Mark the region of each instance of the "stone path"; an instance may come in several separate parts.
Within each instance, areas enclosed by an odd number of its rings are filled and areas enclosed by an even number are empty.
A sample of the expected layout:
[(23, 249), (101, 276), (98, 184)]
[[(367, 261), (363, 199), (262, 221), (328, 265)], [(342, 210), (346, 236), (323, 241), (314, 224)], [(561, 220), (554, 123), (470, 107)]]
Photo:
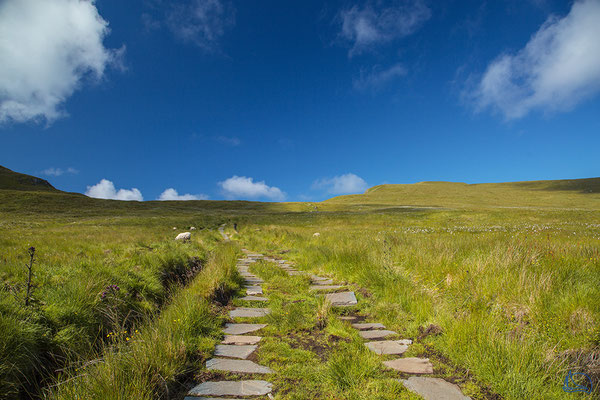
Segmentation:
[[(273, 372), (270, 368), (258, 364), (248, 359), (260, 345), (261, 337), (246, 334), (259, 331), (268, 325), (263, 323), (235, 323), (236, 318), (253, 319), (263, 318), (271, 312), (268, 308), (248, 307), (236, 307), (228, 313), (233, 322), (227, 323), (223, 330), (225, 334), (224, 339), (215, 347), (214, 357), (206, 361), (206, 369), (210, 371), (217, 371), (264, 376)], [(261, 379), (253, 380), (238, 380), (210, 381), (199, 384), (188, 392), (186, 400), (229, 400), (221, 396), (232, 396), (237, 399), (268, 395), (272, 392), (272, 383)], [(239, 260), (237, 265), (238, 271), (246, 282), (246, 296), (241, 298), (242, 300), (262, 303), (268, 302), (268, 298), (259, 295), (263, 294), (261, 283), (265, 282), (257, 276), (249, 272), (249, 266), (263, 255), (246, 252), (245, 257)], [(220, 225), (219, 231), (225, 240), (230, 240), (224, 230), (224, 225)]]
[[(410, 339), (388, 340), (376, 340), (398, 335), (396, 331), (387, 330), (383, 324), (378, 322), (360, 323), (351, 323), (357, 318), (352, 316), (340, 316), (341, 320), (350, 322), (352, 327), (358, 330), (359, 335), (363, 338), (372, 341), (365, 342), (365, 346), (378, 355), (403, 355), (412, 343)], [(439, 378), (411, 377), (407, 380), (399, 380), (408, 389), (420, 395), (427, 400), (464, 400), (469, 398), (463, 395), (459, 387)], [(353, 291), (337, 292), (346, 286), (335, 283), (333, 279), (310, 274), (311, 283), (310, 290), (320, 293), (327, 292), (325, 296), (333, 307), (350, 307), (358, 303)], [(433, 374), (433, 367), (428, 358), (410, 358), (406, 357), (387, 361), (383, 361), (384, 366), (406, 374)], [(268, 261), (278, 262), (281, 268), (290, 275), (300, 275), (305, 273), (292, 268), (287, 262), (268, 258)]]
[[(255, 374), (263, 377), (273, 373), (271, 369), (247, 359), (260, 346), (261, 336), (245, 335), (257, 331), (268, 325), (259, 323), (241, 323), (233, 322), (226, 324), (224, 329), (225, 337), (215, 349), (214, 357), (205, 363), (208, 370), (232, 372), (240, 374)], [(242, 249), (245, 254), (244, 258), (238, 260), (237, 269), (246, 282), (246, 296), (241, 300), (257, 302), (268, 302), (268, 298), (263, 296), (262, 284), (263, 280), (249, 271), (249, 265), (261, 259), (275, 263), (289, 275), (308, 275), (312, 282), (310, 290), (327, 299), (333, 307), (352, 307), (358, 303), (354, 291), (342, 291), (346, 286), (334, 282), (333, 278), (323, 277), (297, 270), (289, 262), (268, 257)], [(268, 395), (270, 399), (273, 387), (270, 382), (260, 379), (252, 380), (222, 381), (204, 382), (190, 390), (185, 400), (233, 400), (222, 396), (232, 396), (239, 399)], [(341, 320), (347, 321), (365, 341), (365, 346), (376, 354), (401, 356), (407, 351), (412, 343), (410, 339), (397, 339), (398, 333), (387, 329), (383, 324), (376, 322), (352, 323), (358, 318), (351, 316), (339, 316)], [(461, 391), (459, 387), (440, 378), (417, 376), (411, 376), (407, 379), (398, 379), (406, 388), (428, 400), (469, 400)], [(417, 375), (434, 374), (433, 366), (427, 358), (402, 357), (391, 360), (382, 360), (383, 365), (404, 374)], [(263, 318), (271, 312), (268, 308), (248, 307), (237, 307), (228, 313), (233, 321), (237, 318)], [(222, 224), (218, 229), (224, 240), (229, 240)]]

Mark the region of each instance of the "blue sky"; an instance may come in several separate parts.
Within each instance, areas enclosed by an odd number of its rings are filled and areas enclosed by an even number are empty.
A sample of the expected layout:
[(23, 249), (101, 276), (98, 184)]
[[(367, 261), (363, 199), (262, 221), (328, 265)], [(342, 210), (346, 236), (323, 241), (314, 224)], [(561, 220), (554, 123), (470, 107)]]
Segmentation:
[(194, 198), (316, 201), (383, 183), (411, 183), (428, 180), (462, 181), (467, 183), (593, 177), (599, 175), (600, 117), (600, 0), (564, 1), (358, 1), (273, 1), (179, 0), (83, 1), (73, 0), (5, 0), (0, 3), (0, 164), (17, 171), (44, 177), (59, 189), (127, 200), (186, 199)]

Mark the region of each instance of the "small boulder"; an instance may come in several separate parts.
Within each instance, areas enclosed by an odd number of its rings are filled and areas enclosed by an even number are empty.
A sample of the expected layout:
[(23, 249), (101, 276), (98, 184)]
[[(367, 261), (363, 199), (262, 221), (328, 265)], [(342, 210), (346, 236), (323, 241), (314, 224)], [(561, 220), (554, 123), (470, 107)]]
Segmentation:
[(189, 232), (185, 232), (178, 234), (175, 240), (185, 242), (190, 241), (191, 237), (191, 233)]

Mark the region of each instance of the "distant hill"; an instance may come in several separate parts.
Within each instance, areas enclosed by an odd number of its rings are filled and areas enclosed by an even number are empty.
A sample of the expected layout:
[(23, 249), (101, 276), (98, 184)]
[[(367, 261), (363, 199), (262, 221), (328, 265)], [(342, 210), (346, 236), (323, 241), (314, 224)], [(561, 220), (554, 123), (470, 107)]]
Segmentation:
[(376, 205), (389, 206), (394, 205), (448, 207), (528, 207), (600, 209), (600, 178), (496, 183), (471, 184), (451, 182), (423, 182), (412, 184), (391, 184), (375, 186), (367, 190), (364, 194), (340, 196), (324, 201), (328, 204), (351, 205)]
[(4, 167), (0, 166), (0, 189), (3, 190), (36, 191), (58, 191), (46, 180), (36, 177), (16, 172)]

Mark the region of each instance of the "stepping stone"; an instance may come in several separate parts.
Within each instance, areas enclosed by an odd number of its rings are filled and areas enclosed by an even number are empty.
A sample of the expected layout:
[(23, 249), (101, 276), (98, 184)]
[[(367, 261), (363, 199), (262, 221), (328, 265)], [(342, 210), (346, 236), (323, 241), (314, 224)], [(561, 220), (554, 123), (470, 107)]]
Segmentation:
[(256, 350), (257, 346), (255, 345), (228, 345), (220, 344), (216, 346), (214, 355), (217, 356), (237, 358), (241, 359), (245, 359)]
[(413, 392), (418, 394), (426, 400), (470, 400), (470, 397), (465, 396), (457, 385), (448, 382), (440, 378), (418, 377), (411, 377), (406, 380), (399, 380), (405, 387)]
[(390, 368), (401, 372), (415, 374), (429, 374), (433, 373), (433, 367), (428, 358), (400, 358), (395, 360), (385, 361), (384, 360), (383, 364)]
[(249, 295), (258, 295), (263, 294), (262, 287), (260, 286), (250, 286), (246, 288), (246, 294)]
[(215, 370), (233, 372), (244, 373), (248, 373), (269, 374), (273, 372), (270, 368), (257, 364), (252, 361), (248, 360), (238, 360), (215, 358), (211, 358), (206, 363), (206, 368), (209, 370)]
[(328, 299), (332, 306), (347, 306), (356, 305), (357, 301), (354, 292), (342, 292), (338, 293), (334, 293), (324, 295)]
[(311, 276), (311, 280), (316, 281), (326, 281), (330, 279), (331, 278), (322, 277), (312, 274)]
[(266, 308), (256, 308), (242, 307), (238, 307), (235, 309), (230, 311), (229, 314), (231, 318), (244, 318), (242, 317), (255, 318), (262, 317), (267, 315), (270, 313), (270, 309)]
[(375, 353), (380, 355), (385, 354), (400, 355), (404, 353), (412, 342), (411, 340), (397, 340), (395, 341), (378, 341), (365, 343), (365, 346)]
[(264, 283), (264, 280), (259, 278), (245, 278), (245, 283), (254, 285)]
[(240, 298), (240, 300), (251, 301), (268, 301), (268, 299), (264, 297), (256, 296), (247, 296)]
[(384, 329), (386, 328), (383, 324), (379, 323), (355, 323), (351, 325), (354, 329), (363, 330)]
[(220, 342), (223, 344), (240, 345), (251, 345), (256, 344), (260, 341), (262, 337), (258, 336), (231, 335), (225, 335), (224, 339)]
[[(272, 384), (263, 380), (245, 380), (243, 381), (229, 381), (205, 382), (193, 388), (188, 394), (195, 396), (261, 396), (269, 394), (272, 390)], [(198, 400), (196, 397), (192, 399)]]
[(226, 334), (235, 335), (242, 335), (246, 333), (254, 332), (267, 326), (267, 324), (256, 324), (234, 323), (227, 323), (225, 328), (223, 332)]
[(342, 320), (347, 321), (351, 321), (356, 320), (357, 317), (353, 316), (340, 316), (339, 319)]
[(345, 286), (337, 285), (311, 285), (309, 289), (315, 291), (331, 291), (340, 289), (344, 287)]
[(334, 283), (333, 279), (326, 279), (328, 280), (316, 281), (312, 281), (313, 285), (319, 286), (320, 285), (333, 285)]
[(391, 335), (396, 335), (397, 333), (398, 332), (387, 330), (369, 330), (365, 331), (359, 331), (359, 334), (362, 338), (367, 339), (377, 339), (384, 338)]

